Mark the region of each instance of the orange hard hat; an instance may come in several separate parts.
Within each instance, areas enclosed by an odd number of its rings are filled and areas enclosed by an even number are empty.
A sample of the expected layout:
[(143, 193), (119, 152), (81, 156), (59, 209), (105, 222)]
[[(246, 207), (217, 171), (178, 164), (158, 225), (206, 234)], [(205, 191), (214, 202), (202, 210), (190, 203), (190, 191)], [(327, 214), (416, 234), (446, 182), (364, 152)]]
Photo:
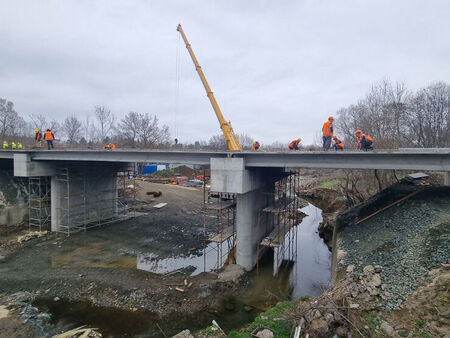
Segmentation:
[(360, 134), (363, 132), (361, 130), (357, 130), (356, 129), (355, 134)]
[(334, 117), (333, 116), (329, 116), (328, 119), (329, 120), (334, 120)]

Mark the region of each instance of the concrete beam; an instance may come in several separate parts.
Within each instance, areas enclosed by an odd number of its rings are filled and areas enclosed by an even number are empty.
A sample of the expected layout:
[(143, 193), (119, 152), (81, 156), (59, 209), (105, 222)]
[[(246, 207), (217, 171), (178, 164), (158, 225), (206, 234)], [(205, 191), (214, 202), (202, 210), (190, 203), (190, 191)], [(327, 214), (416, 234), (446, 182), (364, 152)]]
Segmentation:
[(54, 176), (56, 173), (56, 169), (54, 165), (50, 162), (37, 162), (31, 160), (31, 155), (27, 153), (15, 153), (13, 159), (14, 157), (14, 176), (21, 177), (49, 176)]

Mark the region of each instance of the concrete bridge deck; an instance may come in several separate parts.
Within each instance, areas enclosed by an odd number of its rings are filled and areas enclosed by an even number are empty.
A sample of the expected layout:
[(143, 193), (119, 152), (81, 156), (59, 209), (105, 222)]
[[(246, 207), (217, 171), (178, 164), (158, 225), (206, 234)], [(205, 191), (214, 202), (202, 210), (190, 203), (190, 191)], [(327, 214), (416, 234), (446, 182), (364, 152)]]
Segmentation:
[(196, 164), (207, 165), (211, 163), (211, 158), (244, 158), (245, 168), (311, 168), (352, 169), (382, 169), (427, 170), (450, 171), (450, 149), (444, 149), (399, 150), (391, 151), (361, 152), (352, 151), (338, 152), (331, 151), (327, 152), (311, 152), (307, 151), (289, 152), (228, 152), (141, 150), (118, 150), (114, 151), (96, 150), (26, 150), (16, 151), (10, 150), (0, 151), (0, 159), (8, 159), (12, 160), (19, 155), (19, 157), (26, 155), (32, 161), (68, 161), (91, 162), (107, 162), (126, 163), (135, 162), (181, 164)]

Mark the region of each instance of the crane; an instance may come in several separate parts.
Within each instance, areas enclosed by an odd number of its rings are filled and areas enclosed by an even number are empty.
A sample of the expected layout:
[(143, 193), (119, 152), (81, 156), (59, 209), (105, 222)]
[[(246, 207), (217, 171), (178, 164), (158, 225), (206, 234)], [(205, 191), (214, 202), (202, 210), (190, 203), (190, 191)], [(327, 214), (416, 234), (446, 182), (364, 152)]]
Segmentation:
[(190, 44), (180, 24), (177, 26), (177, 30), (181, 35), (185, 43), (187, 49), (190, 55), (195, 66), (197, 72), (202, 82), (212, 106), (219, 121), (221, 128), (226, 140), (228, 147), (230, 151), (242, 151), (242, 147), (231, 125), (231, 123), (226, 121), (217, 102), (211, 89), (192, 49)]

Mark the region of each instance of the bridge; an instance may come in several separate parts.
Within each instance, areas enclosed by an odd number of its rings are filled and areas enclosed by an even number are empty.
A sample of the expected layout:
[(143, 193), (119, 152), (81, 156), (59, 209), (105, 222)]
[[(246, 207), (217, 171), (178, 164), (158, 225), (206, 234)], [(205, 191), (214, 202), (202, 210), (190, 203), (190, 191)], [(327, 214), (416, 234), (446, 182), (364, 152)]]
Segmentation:
[[(97, 150), (34, 150), (0, 151), (0, 166), (12, 168), (16, 177), (50, 177), (51, 185), (51, 227), (53, 232), (65, 227), (68, 231), (77, 223), (84, 222), (88, 219), (110, 218), (118, 215), (117, 198), (117, 173), (127, 170), (134, 163), (198, 164), (211, 166), (211, 191), (236, 194), (236, 230), (237, 262), (249, 271), (255, 266), (257, 258), (256, 244), (263, 238), (270, 227), (257, 226), (259, 210), (268, 206), (270, 202), (266, 196), (274, 191), (275, 182), (285, 175), (288, 168), (370, 169), (419, 170), (431, 170), (445, 172), (445, 185), (450, 185), (450, 149), (431, 149), (366, 152), (301, 152), (228, 152), (120, 150), (111, 151)], [(97, 210), (83, 215), (69, 215), (66, 210), (81, 203), (96, 203)], [(111, 207), (108, 215), (101, 214), (98, 210), (107, 205)]]

